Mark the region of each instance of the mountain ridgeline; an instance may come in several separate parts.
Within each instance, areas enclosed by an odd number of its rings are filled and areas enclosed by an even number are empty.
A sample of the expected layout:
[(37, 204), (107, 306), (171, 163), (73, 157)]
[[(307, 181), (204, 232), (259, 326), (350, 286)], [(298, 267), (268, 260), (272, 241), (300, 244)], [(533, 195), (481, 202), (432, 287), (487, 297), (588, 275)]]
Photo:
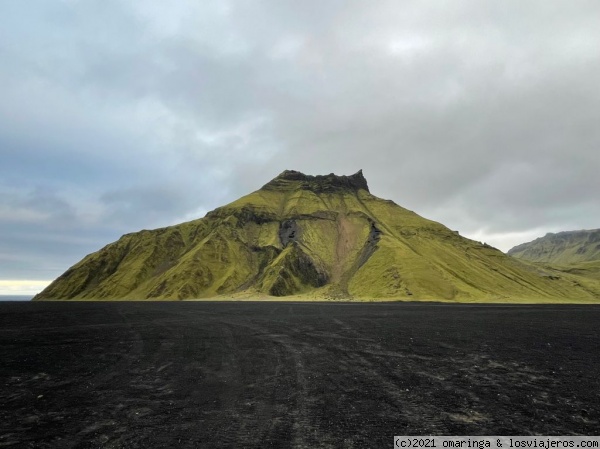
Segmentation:
[(600, 229), (586, 230), (550, 233), (533, 241), (516, 246), (509, 250), (508, 254), (514, 257), (534, 262), (542, 262), (558, 264), (562, 265), (583, 262), (600, 261)]
[(310, 299), (394, 299), (472, 301), (499, 301), (521, 299), (595, 300), (599, 295), (570, 279), (556, 276), (546, 270), (517, 260), (490, 246), (467, 239), (440, 224), (371, 194), (361, 170), (352, 176), (309, 176), (296, 171), (285, 171), (260, 189), (229, 204), (211, 211), (203, 218), (171, 227), (128, 234), (87, 257), (69, 269), (37, 296), (35, 300), (92, 299), (162, 299), (300, 297)]

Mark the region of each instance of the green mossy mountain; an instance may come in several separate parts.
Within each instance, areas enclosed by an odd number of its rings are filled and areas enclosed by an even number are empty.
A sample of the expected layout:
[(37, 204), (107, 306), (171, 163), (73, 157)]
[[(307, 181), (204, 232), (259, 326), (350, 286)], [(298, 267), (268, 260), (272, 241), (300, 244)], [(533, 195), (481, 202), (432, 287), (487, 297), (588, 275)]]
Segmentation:
[(508, 254), (514, 257), (528, 261), (549, 263), (563, 265), (585, 262), (600, 261), (600, 229), (586, 230), (549, 233), (542, 237), (530, 242), (518, 245), (509, 250)]
[(568, 276), (557, 276), (554, 272), (515, 259), (490, 246), (467, 239), (440, 224), (371, 194), (361, 170), (352, 176), (310, 176), (294, 171), (285, 171), (260, 189), (229, 204), (211, 211), (203, 218), (174, 226), (129, 234), (86, 257), (68, 270), (37, 296), (35, 300), (96, 299), (158, 299), (300, 297), (311, 299), (397, 299), (465, 301), (544, 300), (570, 300), (593, 301), (598, 299), (598, 290), (580, 284)]

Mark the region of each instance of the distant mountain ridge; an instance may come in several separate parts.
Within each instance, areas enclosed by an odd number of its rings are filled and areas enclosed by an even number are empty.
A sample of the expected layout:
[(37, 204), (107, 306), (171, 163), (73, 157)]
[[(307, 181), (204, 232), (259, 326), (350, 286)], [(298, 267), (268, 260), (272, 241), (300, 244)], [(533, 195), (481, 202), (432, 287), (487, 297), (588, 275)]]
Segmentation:
[(77, 263), (33, 299), (38, 300), (91, 299), (166, 299), (299, 297), (309, 299), (398, 299), (464, 301), (501, 301), (515, 299), (596, 301), (600, 296), (599, 292), (549, 271), (517, 260), (492, 247), (463, 237), (439, 223), (424, 218), (390, 201), (372, 195), (362, 171), (350, 176), (325, 175), (313, 176), (287, 169), (256, 191), (206, 214), (204, 218), (164, 228), (127, 234)]
[(508, 254), (517, 258), (534, 262), (544, 262), (562, 265), (600, 260), (600, 229), (588, 230), (570, 231), (555, 233), (550, 233), (533, 241), (518, 245), (509, 250)]

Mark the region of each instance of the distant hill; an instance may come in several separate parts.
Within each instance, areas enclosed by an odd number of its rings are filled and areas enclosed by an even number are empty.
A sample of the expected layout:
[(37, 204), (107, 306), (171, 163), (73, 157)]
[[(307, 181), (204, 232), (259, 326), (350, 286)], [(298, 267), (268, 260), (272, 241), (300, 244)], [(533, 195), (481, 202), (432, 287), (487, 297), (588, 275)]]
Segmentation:
[(424, 218), (392, 202), (372, 195), (361, 171), (351, 176), (309, 176), (296, 171), (285, 171), (260, 189), (209, 213), (203, 218), (171, 227), (128, 234), (90, 255), (69, 269), (37, 296), (34, 300), (93, 299), (160, 299), (300, 297), (308, 299), (388, 299), (481, 301), (529, 300), (594, 301), (599, 299), (599, 292), (552, 271), (522, 262), (492, 247), (463, 237), (439, 223)]
[(600, 229), (590, 230), (573, 231), (554, 233), (549, 233), (544, 236), (533, 241), (516, 246), (508, 251), (508, 254), (517, 258), (534, 262), (543, 262), (561, 265), (567, 265), (581, 262), (600, 261)]

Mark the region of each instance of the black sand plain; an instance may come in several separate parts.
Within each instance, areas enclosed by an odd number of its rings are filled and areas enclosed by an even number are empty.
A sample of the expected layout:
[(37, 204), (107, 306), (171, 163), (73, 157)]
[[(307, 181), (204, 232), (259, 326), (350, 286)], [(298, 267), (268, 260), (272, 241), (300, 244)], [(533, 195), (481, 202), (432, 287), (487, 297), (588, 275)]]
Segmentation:
[(232, 447), (257, 448), (280, 447), (393, 447), (393, 435), (594, 435), (600, 430), (600, 307), (576, 305), (476, 305), (393, 303), (184, 302), (10, 303), (0, 303), (0, 447), (33, 448), (179, 448)]

